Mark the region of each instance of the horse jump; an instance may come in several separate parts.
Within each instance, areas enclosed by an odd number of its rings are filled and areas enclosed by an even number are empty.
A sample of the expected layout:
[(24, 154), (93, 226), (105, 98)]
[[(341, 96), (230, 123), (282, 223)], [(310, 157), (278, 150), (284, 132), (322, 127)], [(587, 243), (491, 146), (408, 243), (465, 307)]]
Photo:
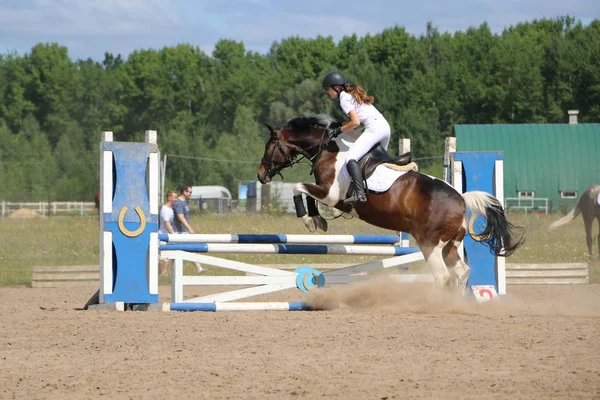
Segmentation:
[[(327, 285), (338, 285), (362, 281), (370, 277), (365, 275), (358, 275), (366, 272), (394, 267), (405, 267), (408, 263), (424, 259), (418, 249), (395, 246), (402, 239), (398, 236), (350, 235), (245, 235), (161, 235), (160, 240), (166, 243), (160, 246), (162, 256), (174, 260), (172, 279), (172, 302), (177, 303), (193, 303), (197, 306), (186, 306), (186, 310), (196, 307), (200, 310), (214, 311), (210, 303), (218, 303), (217, 309), (236, 309), (240, 303), (223, 303), (252, 296), (293, 288), (308, 292)], [(302, 266), (292, 271), (244, 263), (206, 255), (200, 253), (225, 253), (236, 254), (243, 253), (266, 254), (327, 254), (388, 256), (389, 258), (322, 272), (307, 266)], [(185, 260), (252, 274), (256, 276), (183, 276), (183, 264)], [(184, 286), (196, 285), (256, 285), (253, 287), (220, 293), (184, 300), (183, 295)], [(403, 282), (430, 282), (429, 276), (413, 274), (394, 274), (394, 279)], [(269, 309), (288, 309), (288, 303), (251, 303), (250, 307), (254, 309), (262, 309), (262, 304)], [(170, 304), (170, 310), (180, 309), (176, 305)], [(244, 303), (238, 307), (248, 307), (248, 303)], [(199, 239), (207, 243), (198, 243)]]
[[(340, 284), (358, 281), (368, 278), (357, 274), (380, 268), (386, 268), (424, 259), (425, 255), (417, 249), (408, 249), (396, 246), (381, 248), (383, 244), (394, 245), (398, 240), (397, 236), (370, 237), (362, 235), (210, 235), (178, 235), (159, 238), (157, 232), (159, 158), (155, 131), (147, 131), (145, 143), (112, 143), (112, 134), (105, 131), (101, 149), (101, 287), (99, 293), (99, 306), (89, 308), (124, 308), (123, 304), (156, 304), (158, 300), (157, 268), (159, 240), (166, 242), (160, 246), (163, 255), (175, 260), (172, 291), (174, 302), (158, 307), (165, 310), (278, 309), (294, 310), (307, 308), (301, 303), (226, 303), (230, 301), (258, 294), (272, 292), (274, 288), (296, 287), (305, 291), (321, 287), (325, 284)], [(273, 269), (213, 257), (202, 253), (231, 251), (299, 254), (366, 254), (392, 257), (385, 259), (352, 266), (335, 271), (322, 272), (306, 267), (293, 272)], [(260, 285), (255, 288), (241, 289), (219, 297), (199, 298), (183, 302), (183, 287), (187, 284)], [(196, 261), (263, 276), (247, 276), (225, 277), (203, 276), (183, 277), (183, 260)], [(486, 228), (478, 234), (499, 240), (495, 230)], [(473, 233), (478, 220), (472, 217), (464, 232)], [(405, 276), (399, 279), (421, 281), (419, 277)], [(369, 249), (361, 246), (368, 243), (374, 245)], [(491, 275), (495, 275), (493, 263)]]

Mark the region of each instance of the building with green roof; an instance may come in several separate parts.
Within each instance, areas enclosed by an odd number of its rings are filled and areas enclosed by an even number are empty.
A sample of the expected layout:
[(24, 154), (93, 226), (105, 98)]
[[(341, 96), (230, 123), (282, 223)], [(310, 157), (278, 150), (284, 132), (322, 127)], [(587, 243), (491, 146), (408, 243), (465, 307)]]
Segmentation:
[(506, 209), (519, 208), (524, 210), (553, 211), (565, 210), (574, 207), (578, 199), (587, 188), (594, 184), (600, 184), (600, 124), (579, 124), (572, 117), (569, 124), (504, 124), (482, 125), (456, 125), (454, 129), (457, 151), (504, 151), (504, 187), (505, 205)]

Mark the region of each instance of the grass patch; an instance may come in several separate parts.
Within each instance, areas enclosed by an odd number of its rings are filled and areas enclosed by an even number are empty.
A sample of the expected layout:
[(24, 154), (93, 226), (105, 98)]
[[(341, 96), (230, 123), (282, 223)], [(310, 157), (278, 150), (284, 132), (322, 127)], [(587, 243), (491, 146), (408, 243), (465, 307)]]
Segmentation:
[[(98, 221), (96, 217), (83, 218), (62, 216), (58, 217), (31, 219), (0, 219), (0, 286), (28, 285), (31, 281), (31, 271), (34, 266), (82, 265), (93, 265), (98, 263), (99, 256), (98, 241)], [(510, 221), (525, 228), (525, 245), (506, 261), (513, 263), (569, 263), (588, 262), (583, 223), (579, 218), (553, 232), (547, 231), (550, 224), (558, 216), (530, 214), (511, 214)], [(228, 215), (202, 215), (192, 217), (192, 224), (198, 233), (273, 233), (304, 234), (308, 233), (301, 222), (294, 215), (246, 214), (233, 213)], [(222, 255), (233, 260), (258, 264), (357, 263), (373, 260), (372, 256), (280, 255), (247, 254), (243, 255)], [(340, 219), (329, 221), (329, 234), (390, 234), (390, 231), (374, 227), (356, 219)], [(600, 262), (590, 262), (590, 281), (600, 283)], [(185, 266), (186, 274), (193, 274), (195, 269), (191, 263)], [(169, 281), (168, 277), (161, 277), (160, 282), (165, 285)], [(212, 274), (226, 272), (214, 270)], [(416, 264), (414, 271), (422, 268)]]

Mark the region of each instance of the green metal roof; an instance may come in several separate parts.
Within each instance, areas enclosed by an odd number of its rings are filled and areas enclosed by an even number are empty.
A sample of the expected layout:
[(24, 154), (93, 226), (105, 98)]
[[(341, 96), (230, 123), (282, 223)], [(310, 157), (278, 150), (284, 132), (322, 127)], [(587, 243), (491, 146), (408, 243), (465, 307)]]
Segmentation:
[(578, 198), (591, 184), (600, 184), (600, 124), (498, 124), (494, 125), (455, 125), (454, 130), (457, 142), (457, 151), (504, 151), (504, 183), (505, 197), (517, 197), (518, 191), (535, 191), (535, 198), (548, 198), (552, 202), (550, 207), (555, 209), (562, 204), (571, 207), (577, 201), (561, 199), (560, 191), (576, 191)]

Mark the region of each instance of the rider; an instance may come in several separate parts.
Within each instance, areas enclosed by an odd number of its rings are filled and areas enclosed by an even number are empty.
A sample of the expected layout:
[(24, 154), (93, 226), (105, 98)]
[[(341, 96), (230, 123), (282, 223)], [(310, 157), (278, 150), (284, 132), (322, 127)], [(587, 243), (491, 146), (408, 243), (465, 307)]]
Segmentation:
[(322, 85), (331, 99), (339, 97), (341, 109), (348, 115), (349, 121), (343, 122), (341, 127), (334, 130), (331, 135), (335, 137), (341, 133), (351, 131), (362, 123), (366, 128), (346, 154), (345, 160), (347, 170), (352, 179), (354, 187), (354, 196), (346, 200), (345, 203), (366, 202), (366, 196), (358, 160), (368, 153), (373, 146), (380, 144), (387, 150), (391, 132), (390, 126), (383, 116), (373, 105), (374, 97), (367, 94), (365, 90), (358, 85), (348, 83), (346, 77), (341, 73), (336, 71), (328, 74), (324, 77)]

